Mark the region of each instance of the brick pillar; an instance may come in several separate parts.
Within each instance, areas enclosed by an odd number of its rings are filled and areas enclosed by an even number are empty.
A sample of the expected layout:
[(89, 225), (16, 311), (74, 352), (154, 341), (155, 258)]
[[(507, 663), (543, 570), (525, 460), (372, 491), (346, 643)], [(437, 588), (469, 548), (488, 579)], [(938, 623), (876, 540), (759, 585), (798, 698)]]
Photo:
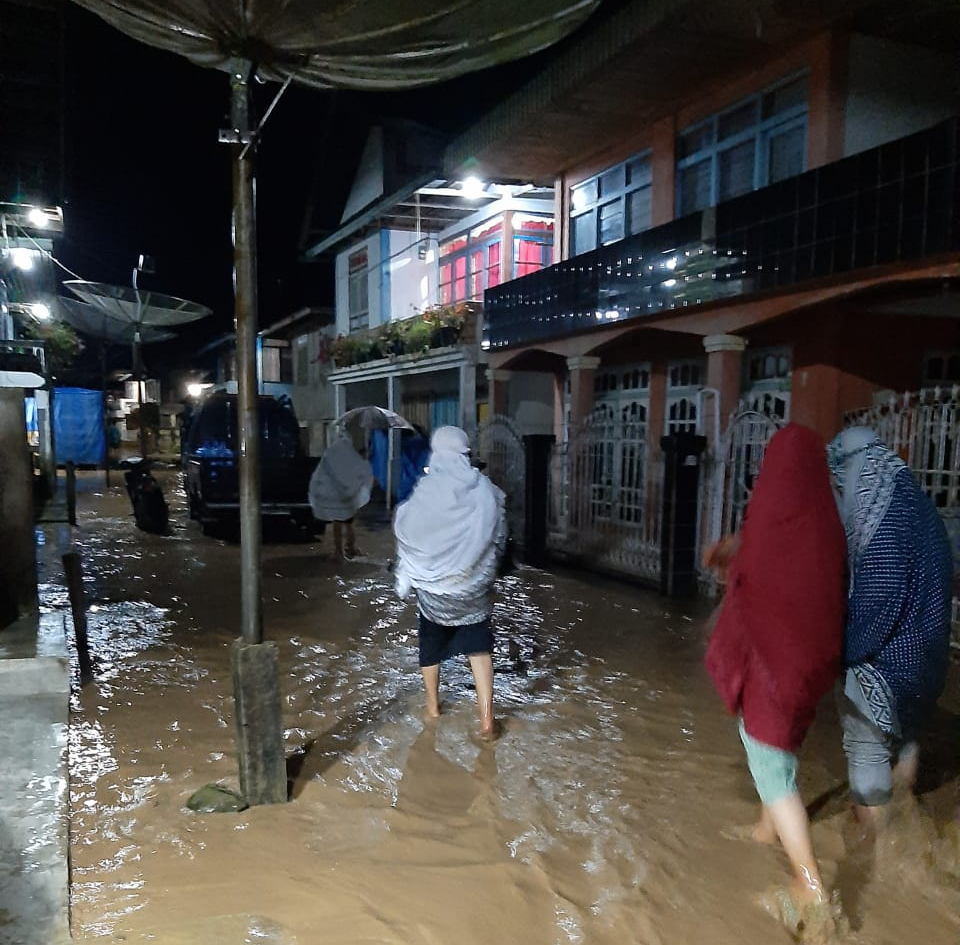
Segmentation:
[(594, 404), (594, 375), (601, 362), (600, 357), (586, 356), (578, 356), (565, 359), (570, 378), (570, 423), (571, 429), (577, 429), (581, 421), (592, 412)]
[(502, 369), (488, 368), (487, 374), (488, 384), (488, 391), (489, 413), (491, 417), (496, 415), (509, 416), (509, 385), (512, 372)]
[(714, 443), (718, 440), (730, 416), (736, 408), (740, 397), (742, 370), (742, 356), (747, 344), (747, 340), (739, 336), (726, 334), (707, 335), (703, 340), (704, 349), (707, 354), (707, 376), (706, 387), (714, 389), (716, 401), (707, 400), (706, 405), (709, 410), (713, 402), (718, 404), (719, 410), (718, 414), (720, 429), (714, 430), (714, 420), (712, 415), (702, 418), (704, 430)]

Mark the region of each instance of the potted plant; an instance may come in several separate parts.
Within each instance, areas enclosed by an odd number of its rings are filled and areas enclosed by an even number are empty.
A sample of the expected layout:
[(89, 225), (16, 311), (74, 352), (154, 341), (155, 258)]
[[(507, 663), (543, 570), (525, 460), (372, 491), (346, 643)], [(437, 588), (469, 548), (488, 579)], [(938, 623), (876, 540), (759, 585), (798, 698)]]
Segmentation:
[(407, 353), (416, 354), (421, 354), (427, 351), (431, 345), (433, 330), (432, 326), (422, 318), (409, 319), (404, 336), (404, 349)]
[(404, 323), (400, 321), (391, 320), (383, 326), (379, 337), (380, 347), (384, 355), (389, 356), (395, 356), (404, 353), (405, 348), (404, 333)]
[(336, 337), (330, 349), (330, 355), (336, 367), (340, 368), (350, 366), (355, 363), (356, 353), (356, 343), (348, 336), (341, 334)]
[(463, 303), (433, 305), (424, 311), (423, 318), (431, 328), (431, 347), (443, 347), (455, 345), (459, 340), (467, 312), (466, 307)]

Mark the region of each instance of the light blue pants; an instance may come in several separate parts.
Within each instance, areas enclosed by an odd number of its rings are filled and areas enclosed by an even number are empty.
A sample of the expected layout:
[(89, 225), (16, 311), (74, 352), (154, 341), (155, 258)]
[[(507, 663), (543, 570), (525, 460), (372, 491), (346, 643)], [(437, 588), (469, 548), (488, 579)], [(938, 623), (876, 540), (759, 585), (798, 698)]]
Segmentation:
[(738, 720), (738, 730), (746, 752), (748, 766), (761, 802), (765, 805), (772, 804), (790, 795), (798, 792), (797, 781), (798, 760), (796, 755), (759, 741), (748, 734), (745, 729), (742, 716)]

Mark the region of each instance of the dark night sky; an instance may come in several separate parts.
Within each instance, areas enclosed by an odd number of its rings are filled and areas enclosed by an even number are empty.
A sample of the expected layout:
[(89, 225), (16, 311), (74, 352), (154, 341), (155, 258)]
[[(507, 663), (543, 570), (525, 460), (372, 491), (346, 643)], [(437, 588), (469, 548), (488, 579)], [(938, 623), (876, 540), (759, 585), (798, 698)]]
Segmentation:
[[(157, 371), (186, 365), (190, 350), (232, 329), (232, 252), (230, 240), (231, 175), (229, 146), (217, 143), (229, 109), (229, 85), (226, 73), (202, 69), (175, 55), (134, 42), (80, 7), (67, 3), (66, 46), (66, 130), (65, 239), (58, 247), (58, 257), (82, 278), (128, 285), (139, 253), (155, 256), (156, 275), (140, 277), (140, 285), (209, 305), (215, 314), (180, 331), (181, 341), (152, 346), (145, 351), (147, 366)], [(315, 174), (319, 169), (318, 210), (321, 225), (331, 228), (338, 223), (368, 129), (383, 114), (409, 118), (454, 134), (492, 106), (552, 53), (548, 51), (523, 61), (425, 89), (391, 93), (332, 92), (290, 87), (269, 119), (258, 153), (257, 184), (260, 324), (266, 325), (305, 303), (333, 305), (331, 262), (304, 266), (296, 261), (299, 236)], [(255, 108), (261, 114), (279, 87), (273, 84), (256, 89)]]

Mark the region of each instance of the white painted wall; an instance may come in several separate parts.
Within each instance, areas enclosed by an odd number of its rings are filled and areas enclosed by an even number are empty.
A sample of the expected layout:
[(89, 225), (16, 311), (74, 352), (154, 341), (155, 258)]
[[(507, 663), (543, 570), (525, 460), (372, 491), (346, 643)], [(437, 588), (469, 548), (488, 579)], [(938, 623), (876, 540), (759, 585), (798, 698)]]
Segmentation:
[(348, 257), (365, 246), (367, 250), (368, 272), (369, 326), (374, 327), (390, 319), (409, 318), (438, 300), (438, 277), (437, 244), (435, 240), (427, 240), (428, 254), (425, 260), (419, 258), (415, 234), (405, 231), (383, 231), (353, 245), (337, 255), (335, 267), (336, 281), (335, 289), (337, 334), (347, 334), (349, 330), (348, 293)]
[[(438, 301), (438, 269), (436, 240), (424, 237), (419, 244), (415, 233), (404, 231), (388, 231), (388, 254), (384, 261), (389, 283), (389, 317), (395, 320), (411, 317)], [(426, 259), (420, 259), (418, 248), (421, 244), (427, 247)]]
[(867, 36), (853, 35), (850, 41), (844, 155), (849, 156), (924, 129), (960, 112), (960, 59), (955, 55), (939, 54), (930, 50)]

